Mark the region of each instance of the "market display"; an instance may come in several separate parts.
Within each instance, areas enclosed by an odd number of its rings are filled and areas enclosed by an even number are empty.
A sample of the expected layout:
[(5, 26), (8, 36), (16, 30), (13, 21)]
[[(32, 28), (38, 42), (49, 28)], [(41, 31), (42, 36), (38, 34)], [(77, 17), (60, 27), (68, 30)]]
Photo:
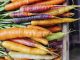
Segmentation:
[(75, 15), (76, 14), (70, 11), (76, 8), (79, 8), (80, 6), (76, 5), (65, 5), (63, 4), (67, 1), (65, 0), (34, 0), (5, 0), (2, 2), (0, 2), (1, 3), (0, 6), (0, 55), (1, 59), (0, 60), (62, 60), (62, 47), (63, 49), (62, 44), (63, 46), (62, 42), (64, 37), (67, 37), (65, 36), (71, 32), (67, 33), (65, 33), (61, 30), (63, 30), (63, 26), (64, 24), (74, 22), (79, 20), (80, 18), (73, 18), (71, 17)]

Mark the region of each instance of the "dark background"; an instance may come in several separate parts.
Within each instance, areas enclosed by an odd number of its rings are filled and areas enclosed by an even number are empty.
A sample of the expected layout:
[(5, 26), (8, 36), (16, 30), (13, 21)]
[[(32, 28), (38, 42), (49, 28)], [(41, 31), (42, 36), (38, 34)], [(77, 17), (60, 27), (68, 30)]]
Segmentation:
[[(74, 32), (70, 34), (70, 40), (69, 38), (70, 44), (70, 60), (80, 60), (80, 21), (79, 21), (69, 24), (69, 28), (72, 30), (79, 30), (75, 32)], [(80, 18), (80, 7), (79, 9), (78, 7), (79, 11), (74, 9), (74, 10), (71, 11), (75, 13), (75, 15), (74, 17), (76, 18)], [(74, 4), (76, 5), (80, 5), (80, 0), (74, 0)], [(72, 0), (68, 0), (68, 4), (72, 5), (73, 4)]]

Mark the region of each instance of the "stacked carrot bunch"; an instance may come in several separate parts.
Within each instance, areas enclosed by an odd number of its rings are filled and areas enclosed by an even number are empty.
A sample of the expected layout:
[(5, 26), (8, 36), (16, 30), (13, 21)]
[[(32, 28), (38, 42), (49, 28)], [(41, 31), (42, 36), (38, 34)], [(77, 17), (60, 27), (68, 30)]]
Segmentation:
[[(47, 59), (52, 60), (52, 59), (56, 60), (61, 60), (61, 48), (58, 46), (62, 45), (62, 41), (61, 43), (62, 38), (67, 34), (63, 32), (62, 31), (62, 27), (57, 24), (68, 23), (73, 22), (78, 20), (79, 19), (69, 18), (71, 17), (75, 14), (71, 12), (69, 12), (69, 11), (79, 6), (75, 5), (69, 5), (71, 6), (59, 5), (60, 4), (61, 4), (65, 2), (65, 0), (43, 0), (45, 1), (39, 0), (11, 0), (11, 3), (5, 5), (4, 8), (5, 11), (9, 13), (3, 14), (1, 14), (2, 18), (1, 16), (0, 23), (1, 23), (0, 28), (1, 29), (0, 32), (0, 39), (2, 42), (1, 41), (1, 46), (7, 49), (8, 50), (6, 55), (4, 55), (5, 58), (9, 60), (28, 60), (35, 59), (33, 60), (38, 59), (38, 60), (40, 59), (49, 60)], [(54, 59), (58, 57), (59, 57), (58, 59)], [(6, 22), (8, 24), (5, 24)], [(4, 24), (2, 24), (3, 22)], [(11, 12), (8, 12), (9, 11)]]

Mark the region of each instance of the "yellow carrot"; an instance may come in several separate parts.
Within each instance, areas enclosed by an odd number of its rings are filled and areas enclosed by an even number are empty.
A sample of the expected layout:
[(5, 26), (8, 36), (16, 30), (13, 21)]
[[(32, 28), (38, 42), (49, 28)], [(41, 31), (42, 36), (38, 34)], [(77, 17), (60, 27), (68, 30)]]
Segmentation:
[(42, 55), (47, 54), (47, 52), (43, 50), (36, 48), (29, 47), (24, 45), (13, 42), (9, 41), (4, 41), (2, 44), (2, 46), (10, 50), (16, 51), (28, 54), (37, 54)]
[(48, 45), (48, 40), (43, 38), (30, 38), (33, 39), (35, 41), (39, 42), (45, 45)]
[(57, 19), (53, 19), (43, 20), (35, 21), (31, 21), (31, 25), (37, 25), (46, 26), (58, 24), (64, 23), (68, 23), (72, 22), (77, 21), (77, 19), (71, 18), (59, 18)]

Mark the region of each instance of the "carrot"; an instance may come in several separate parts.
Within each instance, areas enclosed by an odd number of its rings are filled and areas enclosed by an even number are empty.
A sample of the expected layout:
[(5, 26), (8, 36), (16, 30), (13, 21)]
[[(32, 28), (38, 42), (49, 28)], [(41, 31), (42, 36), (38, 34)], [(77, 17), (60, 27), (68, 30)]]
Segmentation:
[(11, 41), (22, 44), (27, 46), (36, 47), (37, 43), (34, 41), (29, 39), (21, 38), (19, 39), (15, 38), (17, 39), (10, 39)]
[(43, 13), (45, 13), (50, 14), (56, 16), (56, 15), (60, 15), (64, 13), (68, 12), (76, 7), (79, 7), (75, 5), (69, 5), (71, 6), (67, 6), (54, 10), (50, 10)]
[(53, 60), (61, 60), (62, 58), (63, 57), (59, 57), (55, 59)]
[(9, 56), (5, 56), (5, 58), (4, 56), (5, 60), (13, 60), (13, 58)]
[[(2, 44), (2, 46), (6, 48), (11, 50), (16, 51), (27, 54), (33, 54), (36, 55), (34, 54), (42, 55), (47, 54), (47, 52), (43, 50), (37, 48), (33, 48), (20, 44), (14, 42), (8, 41), (4, 41)], [(18, 47), (17, 48), (17, 46), (18, 46)], [(36, 52), (35, 53), (35, 51), (36, 51)]]
[(25, 17), (35, 15), (34, 13), (24, 12), (13, 12), (8, 15), (11, 17)]
[(42, 4), (46, 5), (44, 4), (50, 5), (48, 4), (55, 5), (60, 4), (65, 2), (65, 0), (48, 0), (40, 3), (36, 3), (39, 5)]
[(36, 60), (34, 59), (41, 60), (45, 60), (43, 59), (48, 60), (49, 60), (53, 59), (57, 57), (56, 55), (50, 56), (52, 55), (36, 55), (26, 54), (18, 52), (11, 51), (8, 53), (11, 57), (16, 58), (27, 58), (32, 59)]
[(58, 24), (64, 23), (68, 23), (73, 22), (78, 20), (79, 19), (67, 18), (59, 18), (61, 19), (57, 18), (59, 19), (55, 19), (43, 20), (35, 21), (31, 21), (31, 25), (35, 25), (48, 26)]
[(30, 38), (33, 39), (35, 41), (39, 42), (45, 45), (48, 45), (48, 40), (43, 38)]
[(22, 0), (11, 0), (11, 2), (17, 2)]
[(52, 32), (57, 32), (62, 30), (62, 28), (58, 26), (54, 26), (47, 29), (50, 30)]
[(49, 32), (51, 32), (47, 29), (39, 26), (28, 25), (27, 28), (37, 29), (42, 31)]
[(35, 47), (41, 49), (50, 53), (51, 53), (46, 47), (32, 40), (31, 41), (26, 39), (11, 39), (11, 41), (22, 44), (28, 46)]
[(75, 15), (75, 14), (71, 12), (69, 12), (59, 15), (59, 17), (71, 17)]
[(57, 40), (58, 40), (64, 37), (65, 35), (65, 33), (63, 32), (56, 32), (58, 33), (54, 33), (52, 34), (47, 36), (46, 38), (48, 41)]
[(23, 0), (21, 1), (20, 1), (12, 3), (5, 5), (5, 10), (9, 10), (7, 11), (11, 10), (15, 10), (15, 9), (19, 8), (24, 5), (29, 4), (40, 1), (41, 0)]
[(13, 27), (14, 28), (1, 29), (0, 32), (0, 40), (3, 40), (15, 38), (20, 37), (18, 38), (30, 37), (28, 38), (37, 37), (44, 37), (52, 33), (50, 32), (41, 31), (36, 29), (23, 28), (25, 27), (21, 28)]
[(41, 12), (49, 10), (54, 6), (52, 5), (32, 5), (26, 6), (27, 5), (23, 6), (20, 8), (20, 11), (24, 12), (28, 12), (35, 13)]
[(26, 22), (34, 20), (46, 19), (50, 19), (55, 18), (55, 16), (47, 14), (37, 14), (39, 15), (30, 16), (17, 18), (9, 19), (0, 19), (2, 20), (10, 22), (9, 21), (11, 22), (18, 23)]

